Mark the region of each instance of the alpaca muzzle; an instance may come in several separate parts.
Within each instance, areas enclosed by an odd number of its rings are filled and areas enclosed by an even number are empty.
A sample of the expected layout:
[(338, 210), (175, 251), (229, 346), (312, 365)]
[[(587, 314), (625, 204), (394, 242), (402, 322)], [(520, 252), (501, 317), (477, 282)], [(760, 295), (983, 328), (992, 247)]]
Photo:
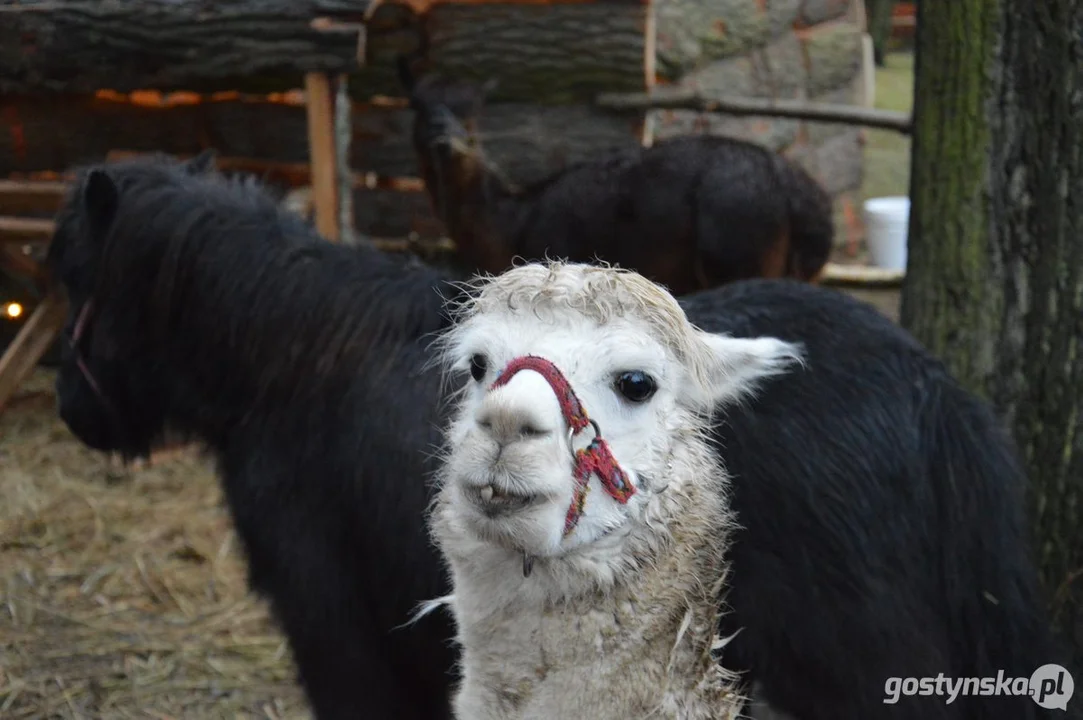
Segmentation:
[[(499, 374), (488, 390), (491, 391), (506, 384), (521, 370), (532, 370), (540, 374), (548, 383), (556, 395), (563, 417), (569, 428), (569, 446), (572, 438), (589, 426), (593, 429), (594, 437), (585, 448), (573, 451), (575, 489), (572, 502), (566, 514), (563, 537), (567, 537), (575, 528), (584, 512), (590, 477), (596, 475), (607, 493), (620, 504), (625, 504), (635, 494), (636, 489), (613, 455), (602, 435), (598, 423), (589, 417), (582, 403), (561, 371), (551, 361), (538, 356), (528, 355), (513, 359)], [(528, 563), (524, 558), (524, 575), (529, 575)]]
[(443, 142), (453, 146), (464, 147), (469, 145), (472, 135), (455, 114), (447, 106), (441, 105), (432, 111), (429, 120), (429, 131), (425, 140), (430, 146)]

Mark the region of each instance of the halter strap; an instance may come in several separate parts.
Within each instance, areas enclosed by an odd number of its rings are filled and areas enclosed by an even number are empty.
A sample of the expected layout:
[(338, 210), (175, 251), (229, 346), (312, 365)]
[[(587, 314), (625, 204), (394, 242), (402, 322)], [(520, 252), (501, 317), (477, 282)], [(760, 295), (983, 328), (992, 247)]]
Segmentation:
[(613, 455), (610, 448), (602, 436), (599, 426), (588, 414), (566, 378), (552, 362), (539, 356), (527, 355), (515, 358), (502, 370), (490, 387), (490, 391), (507, 384), (515, 374), (523, 370), (532, 370), (540, 374), (548, 383), (556, 395), (563, 417), (569, 428), (569, 440), (589, 426), (593, 428), (595, 436), (586, 448), (574, 451), (574, 465), (573, 476), (576, 484), (572, 502), (566, 514), (563, 536), (567, 537), (575, 528), (584, 512), (591, 474), (597, 475), (605, 491), (618, 502), (623, 505), (635, 494), (636, 489)]
[(81, 307), (69, 340), (69, 344), (73, 355), (76, 366), (109, 416), (115, 427), (127, 441), (131, 438), (127, 431), (127, 426), (121, 414), (105, 393), (88, 366), (79, 347), (81, 341), (90, 324), (94, 308), (94, 298), (88, 298)]

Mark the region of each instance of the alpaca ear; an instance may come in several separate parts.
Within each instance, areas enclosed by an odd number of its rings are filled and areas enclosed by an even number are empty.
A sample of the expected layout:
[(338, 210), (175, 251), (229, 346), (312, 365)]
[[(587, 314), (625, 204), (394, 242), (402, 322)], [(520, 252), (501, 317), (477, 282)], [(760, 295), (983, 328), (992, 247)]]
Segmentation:
[(95, 168), (88, 172), (83, 189), (83, 198), (91, 239), (97, 243), (102, 243), (114, 219), (118, 204), (118, 192), (114, 181), (104, 170)]
[[(795, 365), (804, 365), (803, 346), (772, 337), (738, 338), (725, 335), (702, 332), (701, 336), (706, 351), (703, 365), (696, 382), (691, 384), (692, 403), (709, 412), (721, 405), (738, 401), (755, 391), (764, 379), (790, 371)], [(695, 385), (701, 385), (697, 392)]]
[(211, 147), (202, 151), (194, 157), (184, 163), (188, 174), (193, 175), (201, 175), (216, 169), (217, 151)]

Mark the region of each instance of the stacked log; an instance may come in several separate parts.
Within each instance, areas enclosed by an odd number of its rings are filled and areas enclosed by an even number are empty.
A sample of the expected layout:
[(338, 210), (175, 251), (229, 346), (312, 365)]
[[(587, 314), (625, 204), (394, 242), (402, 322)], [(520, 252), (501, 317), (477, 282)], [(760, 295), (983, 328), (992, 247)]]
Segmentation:
[(145, 0), (138, 2), (102, 2), (98, 0), (0, 0), (0, 95), (55, 93), (88, 94), (104, 89), (126, 92), (148, 88), (209, 93), (226, 90), (261, 94), (298, 88), (304, 72), (351, 73), (351, 94), (360, 100), (378, 94), (400, 94), (393, 63), (398, 55), (423, 53), (437, 70), (500, 80), (499, 99), (550, 104), (588, 100), (601, 90), (636, 91), (643, 89), (644, 28), (647, 4), (638, 0), (575, 0), (549, 3), (536, 0), (474, 0), (468, 3), (438, 2), (429, 5), (388, 2), (375, 7), (369, 20), (363, 67), (359, 68), (356, 32), (322, 30), (321, 21), (343, 19), (358, 22), (369, 9), (369, 0)]
[[(840, 212), (853, 218), (862, 165), (861, 130), (840, 125), (753, 117), (740, 118), (678, 110), (627, 115), (593, 109), (593, 99), (603, 92), (641, 92), (656, 83), (697, 87), (710, 95), (862, 103), (862, 0), (829, 0), (406, 0), (377, 5), (369, 20), (362, 67), (357, 66), (358, 33), (321, 31), (320, 18), (356, 22), (369, 9), (368, 0), (147, 0), (132, 4), (86, 0), (0, 0), (0, 178), (14, 172), (57, 170), (103, 159), (111, 150), (160, 151), (184, 156), (213, 146), (224, 156), (258, 158), (277, 163), (305, 163), (308, 158), (305, 109), (296, 92), (304, 72), (349, 73), (352, 102), (351, 170), (385, 179), (417, 176), (417, 162), (409, 141), (412, 113), (402, 101), (393, 61), (402, 54), (424, 57), (427, 68), (468, 79), (497, 81), (480, 127), (486, 149), (516, 183), (527, 183), (605, 150), (690, 132), (720, 133), (757, 141), (800, 161), (838, 198)], [(377, 187), (358, 187), (352, 200), (359, 231), (376, 236), (440, 233), (423, 192), (402, 192), (381, 182)], [(145, 89), (178, 92), (164, 100), (145, 100)]]
[[(305, 72), (349, 73), (352, 107), (351, 170), (386, 178), (417, 176), (417, 163), (409, 139), (413, 112), (386, 98), (403, 95), (393, 64), (400, 55), (422, 56), (428, 69), (467, 79), (498, 81), (482, 126), (486, 147), (519, 183), (538, 178), (607, 147), (637, 144), (641, 139), (642, 117), (618, 117), (589, 107), (596, 94), (608, 91), (640, 92), (647, 89), (648, 5), (645, 0), (494, 1), (381, 3), (368, 20), (362, 68), (358, 66), (358, 32), (320, 30), (325, 19), (356, 23), (369, 8), (367, 0), (143, 0), (137, 3), (106, 3), (96, 0), (0, 1), (0, 174), (64, 169), (104, 159), (111, 150), (158, 151), (184, 156), (212, 146), (224, 155), (290, 163), (308, 161), (305, 109), (295, 94)], [(360, 188), (352, 201), (358, 230), (376, 236), (402, 235), (419, 228), (436, 228), (424, 194)], [(147, 99), (148, 89), (174, 95)]]

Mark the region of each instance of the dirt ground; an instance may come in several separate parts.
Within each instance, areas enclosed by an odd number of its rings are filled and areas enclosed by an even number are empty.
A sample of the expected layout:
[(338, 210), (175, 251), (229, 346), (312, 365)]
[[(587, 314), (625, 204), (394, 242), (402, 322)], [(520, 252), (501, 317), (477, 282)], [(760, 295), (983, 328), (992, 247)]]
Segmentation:
[(77, 442), (55, 415), (51, 372), (39, 369), (14, 406), (0, 415), (0, 719), (93, 718), (310, 718), (301, 693), (294, 683), (288, 647), (268, 619), (264, 604), (246, 591), (244, 568), (212, 468), (206, 461), (189, 453), (143, 470), (121, 469)]

